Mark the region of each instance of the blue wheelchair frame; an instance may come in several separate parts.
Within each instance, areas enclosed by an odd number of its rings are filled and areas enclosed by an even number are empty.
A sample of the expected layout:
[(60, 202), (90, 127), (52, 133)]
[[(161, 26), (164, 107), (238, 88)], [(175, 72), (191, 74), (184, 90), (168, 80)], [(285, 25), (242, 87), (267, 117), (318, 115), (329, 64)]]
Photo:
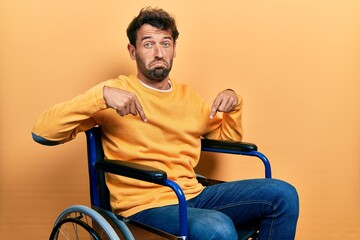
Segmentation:
[[(177, 183), (167, 178), (166, 172), (148, 166), (117, 160), (108, 160), (104, 158), (101, 140), (101, 127), (94, 127), (86, 132), (87, 141), (88, 161), (89, 178), (91, 201), (91, 205), (96, 208), (102, 209), (111, 210), (109, 203), (108, 192), (105, 181), (104, 172), (111, 173), (140, 180), (155, 183), (169, 187), (176, 193), (179, 203), (179, 223), (180, 235), (177, 239), (188, 239), (187, 208), (186, 199), (184, 193)], [(205, 139), (201, 139), (202, 151), (214, 152), (258, 157), (263, 162), (265, 169), (265, 178), (271, 178), (271, 168), (269, 160), (267, 159), (265, 155), (258, 151), (256, 144), (240, 142), (221, 141)]]

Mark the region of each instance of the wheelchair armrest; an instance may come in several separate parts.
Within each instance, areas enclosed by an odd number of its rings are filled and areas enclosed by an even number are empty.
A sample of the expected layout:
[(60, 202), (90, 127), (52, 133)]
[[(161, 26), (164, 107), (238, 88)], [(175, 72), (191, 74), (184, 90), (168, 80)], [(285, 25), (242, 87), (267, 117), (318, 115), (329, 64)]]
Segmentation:
[(210, 149), (217, 150), (232, 150), (246, 152), (257, 151), (257, 147), (255, 144), (251, 143), (242, 142), (230, 141), (217, 140), (207, 139), (202, 139), (201, 141), (201, 145), (204, 151), (206, 151)]
[(96, 171), (101, 171), (116, 174), (122, 176), (158, 184), (166, 186), (171, 188), (175, 193), (178, 199), (179, 203), (179, 209), (180, 213), (179, 218), (179, 222), (180, 234), (185, 237), (181, 239), (187, 239), (188, 234), (187, 219), (187, 208), (186, 199), (185, 195), (179, 185), (175, 182), (171, 180), (167, 179), (167, 176), (166, 172), (155, 168), (140, 164), (118, 160), (108, 160), (104, 159), (96, 162), (94, 167)]
[(145, 181), (159, 184), (163, 184), (167, 177), (166, 172), (158, 169), (140, 164), (129, 162), (118, 160), (103, 160), (95, 162), (95, 168), (96, 170), (115, 174), (136, 179)]
[(269, 161), (265, 155), (258, 151), (256, 144), (242, 142), (230, 141), (223, 141), (207, 139), (202, 139), (201, 142), (202, 146), (201, 147), (202, 151), (205, 151), (221, 153), (236, 154), (240, 155), (253, 156), (258, 158), (263, 162), (265, 169), (265, 177), (267, 178), (271, 178), (271, 166)]

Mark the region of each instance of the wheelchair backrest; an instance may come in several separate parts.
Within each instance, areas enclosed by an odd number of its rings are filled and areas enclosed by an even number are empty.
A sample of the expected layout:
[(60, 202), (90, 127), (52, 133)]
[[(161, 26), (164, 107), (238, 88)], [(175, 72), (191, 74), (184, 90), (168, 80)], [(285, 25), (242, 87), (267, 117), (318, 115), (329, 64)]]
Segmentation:
[(106, 187), (105, 174), (102, 172), (96, 172), (95, 167), (95, 163), (104, 159), (104, 155), (101, 138), (101, 127), (95, 127), (85, 132), (87, 141), (88, 164), (90, 189), (91, 203), (92, 206), (99, 207), (107, 210), (111, 210), (109, 198), (109, 192), (107, 186)]

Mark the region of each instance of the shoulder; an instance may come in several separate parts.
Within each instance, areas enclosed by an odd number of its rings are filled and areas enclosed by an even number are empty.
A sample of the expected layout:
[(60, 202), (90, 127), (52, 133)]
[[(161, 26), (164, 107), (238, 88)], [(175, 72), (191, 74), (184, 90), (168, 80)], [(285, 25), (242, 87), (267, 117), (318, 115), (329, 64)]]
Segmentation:
[[(134, 80), (134, 76), (132, 75), (129, 76), (121, 75), (117, 77), (116, 78), (107, 80), (103, 82), (103, 85), (114, 87), (125, 87), (131, 85)], [(136, 80), (136, 77), (135, 78)]]
[(177, 81), (172, 81), (172, 83), (174, 87), (175, 96), (185, 102), (190, 103), (193, 105), (199, 106), (200, 105), (206, 105), (204, 98), (200, 95), (200, 93), (191, 86), (187, 84), (181, 83), (175, 82)]
[(191, 86), (187, 84), (183, 83), (180, 83), (176, 81), (172, 80), (171, 81), (171, 82), (173, 86), (176, 90), (177, 91), (185, 93), (194, 95), (199, 96), (200, 96), (198, 92)]

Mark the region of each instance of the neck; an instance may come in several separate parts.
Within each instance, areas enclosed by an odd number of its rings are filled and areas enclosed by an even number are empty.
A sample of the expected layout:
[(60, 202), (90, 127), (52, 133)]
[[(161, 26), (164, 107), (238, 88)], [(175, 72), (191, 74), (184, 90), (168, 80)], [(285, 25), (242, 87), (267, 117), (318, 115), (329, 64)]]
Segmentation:
[(157, 81), (155, 80), (151, 80), (146, 78), (139, 75), (138, 74), (138, 79), (143, 83), (153, 88), (160, 90), (169, 90), (171, 86), (169, 83), (169, 77), (167, 77), (162, 80)]

